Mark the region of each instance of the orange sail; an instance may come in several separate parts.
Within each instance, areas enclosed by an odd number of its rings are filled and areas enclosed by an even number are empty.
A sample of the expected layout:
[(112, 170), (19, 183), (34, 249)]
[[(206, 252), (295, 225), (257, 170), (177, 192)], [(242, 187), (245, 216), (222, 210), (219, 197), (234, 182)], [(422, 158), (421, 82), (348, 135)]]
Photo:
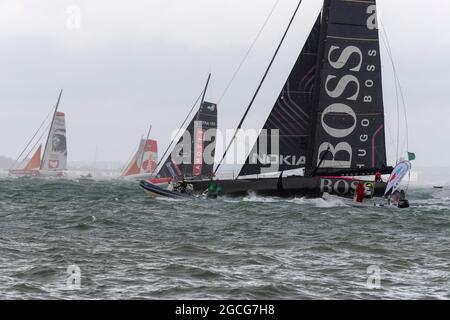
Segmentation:
[(41, 146), (42, 148), (41, 144), (36, 151), (33, 156), (27, 164), (24, 170), (29, 171), (36, 170), (40, 168), (41, 162)]
[(125, 177), (133, 175), (139, 174), (140, 170), (140, 169), (137, 164), (137, 160), (135, 156), (132, 161), (131, 161), (129, 165), (123, 174), (124, 178)]

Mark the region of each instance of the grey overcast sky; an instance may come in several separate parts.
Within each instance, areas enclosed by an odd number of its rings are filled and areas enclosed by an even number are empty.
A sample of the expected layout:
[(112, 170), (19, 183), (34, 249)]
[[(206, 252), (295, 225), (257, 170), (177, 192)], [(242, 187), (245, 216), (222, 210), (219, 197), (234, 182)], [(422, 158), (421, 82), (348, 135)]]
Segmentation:
[[(97, 145), (99, 160), (112, 161), (126, 161), (149, 125), (153, 125), (152, 137), (159, 140), (160, 152), (167, 146), (171, 133), (177, 127), (200, 92), (209, 71), (213, 74), (208, 100), (217, 101), (274, 4), (276, 0), (138, 0), (128, 1), (106, 0), (0, 0), (0, 154), (16, 157), (55, 102), (60, 87), (65, 89), (60, 109), (67, 114), (69, 161), (91, 161)], [(446, 166), (450, 155), (448, 130), (450, 111), (448, 107), (450, 64), (449, 60), (450, 44), (450, 2), (446, 0), (378, 0), (380, 15), (387, 33), (408, 104), (410, 150), (417, 153), (417, 165)], [(278, 43), (298, 0), (281, 0), (241, 71), (219, 107), (219, 126), (223, 129), (235, 127), (251, 97)], [(306, 38), (322, 4), (322, 0), (303, 0), (301, 9), (245, 127), (260, 127), (265, 120)], [(396, 130), (396, 103), (392, 67), (385, 54), (383, 60), (385, 103), (388, 127), (388, 143), (391, 152)], [(80, 10), (80, 29), (69, 28), (74, 7)]]

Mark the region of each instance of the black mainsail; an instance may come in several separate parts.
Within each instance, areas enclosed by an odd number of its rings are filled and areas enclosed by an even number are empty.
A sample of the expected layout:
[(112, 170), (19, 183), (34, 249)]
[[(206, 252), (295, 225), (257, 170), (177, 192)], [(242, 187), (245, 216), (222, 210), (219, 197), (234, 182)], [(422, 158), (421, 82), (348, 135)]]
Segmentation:
[(377, 171), (387, 172), (384, 118), (380, 50), (377, 20), (376, 1), (360, 1), (324, 0), (321, 45), (322, 56), (319, 62), (319, 72), (317, 80), (319, 90), (316, 92), (314, 122), (312, 129), (312, 147), (308, 159), (308, 170), (314, 170), (318, 174), (346, 174), (369, 175)]
[(258, 138), (239, 175), (242, 176), (292, 170), (306, 166), (307, 148), (311, 130), (311, 117), (313, 106), (313, 92), (315, 80), (321, 20), (319, 16), (282, 90)]
[(204, 101), (197, 112), (176, 144), (156, 175), (159, 178), (179, 178), (183, 177), (190, 178), (200, 178), (211, 177), (213, 170), (214, 163), (217, 123), (217, 104)]

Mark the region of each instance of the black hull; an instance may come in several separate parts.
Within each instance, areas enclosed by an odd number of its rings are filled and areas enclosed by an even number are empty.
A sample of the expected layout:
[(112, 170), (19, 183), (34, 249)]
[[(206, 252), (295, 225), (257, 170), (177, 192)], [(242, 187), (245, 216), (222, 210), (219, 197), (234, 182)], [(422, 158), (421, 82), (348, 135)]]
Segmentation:
[(165, 189), (146, 181), (142, 181), (141, 180), (140, 185), (151, 197), (164, 197), (176, 199), (184, 199), (189, 198), (194, 196), (192, 194), (176, 192), (177, 191), (172, 191)]
[(277, 178), (244, 179), (234, 180), (212, 180), (190, 181), (189, 183), (193, 185), (195, 193), (203, 193), (213, 183), (221, 187), (221, 191), (220, 195), (231, 196), (244, 196), (252, 193), (263, 196), (286, 197), (320, 197), (325, 193), (346, 197), (352, 197), (356, 186), (360, 181), (367, 185), (370, 184), (374, 187), (374, 196), (379, 197), (383, 197), (387, 184), (385, 183), (376, 183), (366, 180), (360, 180), (351, 178), (325, 177), (307, 177), (293, 176), (281, 179)]

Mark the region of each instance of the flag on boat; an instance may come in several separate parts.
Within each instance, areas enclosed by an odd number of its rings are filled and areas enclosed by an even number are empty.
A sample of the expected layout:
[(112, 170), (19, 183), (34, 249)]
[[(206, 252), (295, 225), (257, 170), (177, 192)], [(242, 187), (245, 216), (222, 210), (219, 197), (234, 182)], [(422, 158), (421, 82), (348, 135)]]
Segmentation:
[(411, 169), (411, 163), (408, 161), (403, 161), (399, 163), (398, 163), (396, 167), (394, 169), (389, 179), (387, 187), (386, 186), (385, 196), (388, 195), (393, 194), (399, 187), (401, 182)]
[(416, 156), (415, 153), (409, 152), (408, 153), (408, 160), (411, 161), (416, 160)]

